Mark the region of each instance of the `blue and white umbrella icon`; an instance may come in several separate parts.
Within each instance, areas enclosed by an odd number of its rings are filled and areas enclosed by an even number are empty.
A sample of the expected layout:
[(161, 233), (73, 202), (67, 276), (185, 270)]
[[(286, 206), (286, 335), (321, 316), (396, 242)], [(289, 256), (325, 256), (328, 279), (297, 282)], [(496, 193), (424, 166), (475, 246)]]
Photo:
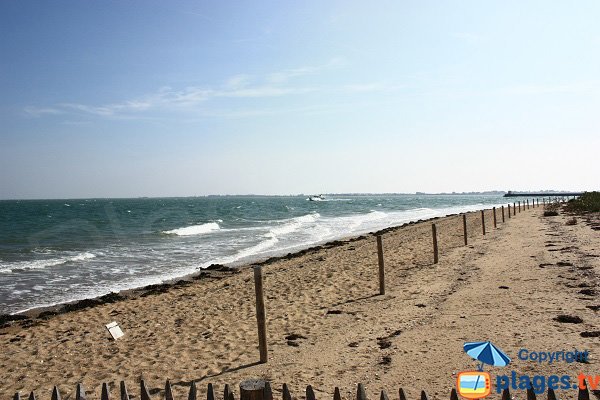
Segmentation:
[(509, 364), (511, 360), (507, 355), (489, 341), (484, 342), (466, 342), (463, 347), (466, 353), (473, 358), (481, 362), (478, 370), (483, 371), (483, 365), (488, 364), (494, 366), (505, 366)]

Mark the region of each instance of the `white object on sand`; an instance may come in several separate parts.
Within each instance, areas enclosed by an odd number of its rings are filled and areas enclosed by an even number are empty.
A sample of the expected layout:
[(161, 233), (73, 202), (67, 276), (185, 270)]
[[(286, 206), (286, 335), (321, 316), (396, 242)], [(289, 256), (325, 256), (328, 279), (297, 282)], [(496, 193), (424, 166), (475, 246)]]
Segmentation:
[(124, 334), (117, 322), (114, 321), (106, 325), (106, 327), (113, 338), (115, 340), (119, 339), (120, 337), (124, 336)]

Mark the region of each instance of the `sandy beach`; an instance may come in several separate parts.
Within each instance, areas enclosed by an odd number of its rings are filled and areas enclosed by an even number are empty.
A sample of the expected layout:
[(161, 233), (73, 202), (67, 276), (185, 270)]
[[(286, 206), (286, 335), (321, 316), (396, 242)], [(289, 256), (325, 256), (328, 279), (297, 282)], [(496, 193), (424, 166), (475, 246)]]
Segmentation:
[[(491, 373), (511, 373), (534, 375), (600, 374), (600, 341), (594, 336), (599, 331), (597, 286), (600, 269), (600, 235), (581, 217), (576, 225), (566, 225), (567, 216), (543, 217), (543, 207), (524, 210), (503, 223), (498, 209), (498, 229), (494, 229), (490, 210), (486, 211), (486, 236), (482, 235), (480, 213), (468, 213), (469, 245), (463, 246), (462, 216), (456, 215), (385, 230), (383, 237), (386, 277), (386, 295), (378, 295), (376, 237), (369, 235), (353, 238), (263, 263), (269, 351), (269, 363), (257, 364), (258, 357), (253, 274), (248, 266), (236, 273), (215, 271), (183, 284), (132, 293), (130, 298), (71, 312), (9, 323), (0, 330), (0, 396), (7, 399), (19, 391), (22, 395), (34, 390), (39, 398), (49, 398), (53, 385), (58, 384), (64, 399), (73, 398), (76, 383), (83, 382), (90, 398), (99, 398), (101, 382), (109, 382), (114, 397), (121, 379), (126, 382), (132, 395), (138, 396), (139, 380), (144, 379), (157, 397), (167, 378), (171, 380), (176, 398), (186, 397), (190, 382), (195, 380), (203, 396), (206, 383), (212, 382), (219, 393), (227, 382), (237, 391), (239, 382), (249, 378), (269, 379), (277, 396), (286, 382), (295, 397), (303, 397), (305, 385), (312, 385), (318, 398), (330, 396), (338, 385), (344, 398), (353, 397), (356, 383), (363, 382), (371, 399), (382, 389), (395, 394), (400, 386), (413, 399), (424, 389), (432, 398), (447, 398), (459, 371), (476, 369), (477, 363), (463, 352), (463, 342), (490, 340), (514, 359), (507, 368), (490, 368)], [(521, 348), (532, 351), (589, 350), (589, 363), (539, 363), (521, 360), (516, 356)], [(433, 264), (431, 222), (436, 222), (440, 253), (439, 264)], [(113, 342), (104, 326), (117, 320), (126, 336)], [(563, 323), (554, 319), (559, 315), (578, 316), (581, 323)]]

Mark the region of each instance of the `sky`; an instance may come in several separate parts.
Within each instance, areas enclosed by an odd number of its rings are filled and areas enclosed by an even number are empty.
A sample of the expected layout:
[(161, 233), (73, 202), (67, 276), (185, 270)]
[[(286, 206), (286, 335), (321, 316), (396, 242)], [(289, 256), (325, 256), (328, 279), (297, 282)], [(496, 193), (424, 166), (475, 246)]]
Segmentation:
[(285, 1), (52, 1), (4, 0), (0, 2), (0, 199), (177, 196), (220, 194), (278, 194), (364, 192), (430, 192), (551, 189), (598, 190), (600, 131), (600, 1), (585, 1)]

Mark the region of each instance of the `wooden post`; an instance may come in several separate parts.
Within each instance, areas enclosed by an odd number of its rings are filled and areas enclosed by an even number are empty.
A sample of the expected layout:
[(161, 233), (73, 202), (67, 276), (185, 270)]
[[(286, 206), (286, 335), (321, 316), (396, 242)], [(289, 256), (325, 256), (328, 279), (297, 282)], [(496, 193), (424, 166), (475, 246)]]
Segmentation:
[(167, 380), (165, 384), (165, 388), (164, 399), (167, 400), (174, 400), (172, 390), (172, 388), (169, 380)]
[(121, 380), (120, 385), (120, 399), (123, 400), (129, 400), (129, 397), (125, 382)]
[(521, 201), (518, 201), (518, 210), (520, 214), (521, 211)]
[(140, 382), (140, 399), (143, 400), (150, 400), (150, 395), (148, 390), (145, 384), (145, 381), (142, 379)]
[(101, 400), (108, 400), (110, 399), (109, 390), (108, 386), (106, 382), (105, 381), (102, 385), (101, 394)]
[(529, 203), (529, 199), (526, 199), (527, 209), (529, 209), (530, 208)]
[(263, 400), (265, 393), (265, 389), (266, 383), (264, 380), (254, 379), (244, 381), (239, 384), (240, 390), (240, 400)]
[(359, 400), (367, 400), (366, 391), (363, 384), (361, 383), (359, 383), (357, 387), (357, 394), (356, 399)]
[(76, 397), (75, 395), (76, 400), (86, 400), (86, 395), (85, 390), (82, 384), (80, 383), (78, 383), (76, 389)]
[(508, 216), (510, 220), (511, 217), (511, 208), (509, 203), (508, 205)]
[(377, 239), (378, 260), (379, 270), (379, 285), (380, 295), (385, 295), (385, 278), (384, 261), (383, 252), (382, 239), (381, 235), (377, 235), (376, 239)]
[(437, 264), (438, 262), (438, 247), (437, 238), (436, 225), (434, 224), (432, 224), (432, 230), (433, 246), (434, 264)]
[(286, 383), (283, 384), (282, 392), (282, 396), (283, 400), (292, 400), (291, 394)]
[(466, 214), (463, 214), (462, 218), (463, 222), (463, 231), (464, 241), (465, 247), (468, 243), (467, 234), (467, 225)]
[(516, 216), (516, 204), (517, 203), (513, 202), (513, 216)]
[(485, 226), (485, 219), (484, 210), (481, 210), (481, 214), (482, 226), (483, 235), (487, 234), (486, 233)]
[(256, 299), (256, 315), (257, 319), (260, 357), (260, 362), (265, 364), (268, 360), (267, 345), (266, 318), (264, 302), (262, 271), (262, 266), (255, 266), (254, 269), (255, 291)]
[(497, 228), (497, 224), (496, 211), (496, 207), (493, 207), (493, 220), (494, 228)]
[[(194, 380), (191, 381), (189, 392), (188, 395), (188, 400), (197, 400), (197, 388)], [(210, 396), (212, 388), (212, 384), (209, 388), (209, 392), (207, 394), (207, 400)], [(214, 400), (214, 392), (211, 394), (213, 395), (213, 399), (211, 400)]]
[[(207, 388), (207, 394), (206, 399), (209, 400), (214, 400), (216, 399), (213, 386), (212, 383), (208, 383)], [(196, 396), (197, 392), (195, 385), (193, 380), (192, 379), (192, 384), (193, 384), (190, 388), (190, 394), (188, 398), (188, 400), (194, 400), (190, 398), (192, 397), (192, 387), (193, 385), (194, 396)]]
[(501, 208), (502, 214), (502, 221), (504, 224), (505, 220), (505, 216), (504, 207), (502, 204)]

